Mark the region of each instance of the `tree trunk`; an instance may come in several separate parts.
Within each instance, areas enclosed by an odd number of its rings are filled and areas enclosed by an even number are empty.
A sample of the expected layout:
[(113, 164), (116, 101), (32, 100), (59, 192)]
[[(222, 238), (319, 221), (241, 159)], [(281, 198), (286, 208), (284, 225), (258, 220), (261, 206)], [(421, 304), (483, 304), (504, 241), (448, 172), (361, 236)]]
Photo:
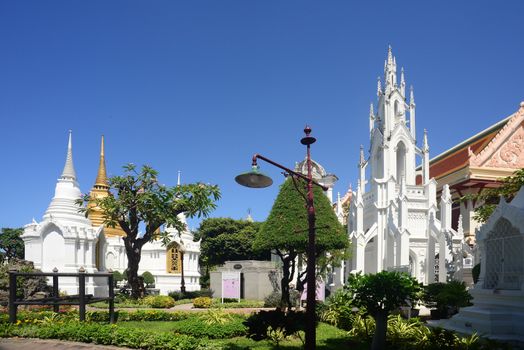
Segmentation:
[(282, 311), (286, 311), (286, 309), (290, 307), (289, 283), (290, 281), (290, 272), (289, 270), (290, 266), (290, 262), (289, 257), (282, 259), (283, 265), (283, 273), (281, 281), (281, 297), (280, 310)]
[(372, 343), (371, 350), (379, 350), (386, 349), (386, 341), (387, 325), (388, 313), (382, 312), (377, 314), (373, 315), (376, 324), (375, 333), (373, 337)]
[(138, 275), (139, 264), (141, 257), (141, 247), (133, 247), (130, 242), (125, 242), (125, 244), (128, 262), (127, 272), (128, 282), (131, 287), (131, 297), (135, 299), (144, 297), (144, 293), (145, 289), (143, 283), (143, 279), (140, 279)]

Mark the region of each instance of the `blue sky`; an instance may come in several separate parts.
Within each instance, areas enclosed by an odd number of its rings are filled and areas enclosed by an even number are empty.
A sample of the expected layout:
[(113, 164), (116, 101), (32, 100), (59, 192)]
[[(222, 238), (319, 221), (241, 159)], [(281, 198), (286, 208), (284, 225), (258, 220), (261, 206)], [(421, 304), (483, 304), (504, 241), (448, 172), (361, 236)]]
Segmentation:
[[(54, 187), (65, 160), (68, 130), (73, 129), (74, 162), (82, 191), (87, 192), (95, 181), (101, 133), (106, 136), (106, 158), (109, 175), (120, 174), (123, 163), (149, 164), (158, 170), (163, 183), (175, 185), (178, 169), (184, 182), (203, 181), (220, 185), (223, 195), (213, 216), (245, 217), (249, 207), (255, 220), (265, 220), (279, 187), (255, 191), (237, 186), (233, 176), (248, 169), (252, 153), (258, 152), (289, 166), (303, 159), (305, 151), (299, 141), (305, 124), (310, 124), (318, 140), (312, 150), (313, 158), (340, 178), (334, 190), (344, 193), (350, 183), (356, 183), (359, 144), (368, 145), (368, 105), (376, 100), (376, 77), (382, 74), (387, 48), (391, 43), (398, 66), (404, 66), (407, 83), (415, 86), (418, 136), (427, 128), (432, 157), (516, 111), (524, 96), (524, 28), (521, 17), (524, 9), (523, 1), (360, 1), (229, 1), (0, 1), (0, 128), (2, 135), (0, 185), (0, 227), (17, 227), (42, 217), (54, 193)], [(283, 181), (278, 170), (262, 164), (264, 171), (272, 175), (277, 183)]]

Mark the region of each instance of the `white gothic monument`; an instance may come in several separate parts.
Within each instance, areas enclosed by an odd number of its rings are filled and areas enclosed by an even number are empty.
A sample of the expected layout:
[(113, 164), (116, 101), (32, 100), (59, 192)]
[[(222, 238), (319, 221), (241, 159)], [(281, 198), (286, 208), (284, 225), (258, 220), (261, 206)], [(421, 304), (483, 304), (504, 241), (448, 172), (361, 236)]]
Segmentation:
[[(357, 189), (352, 198), (349, 217), (348, 229), (352, 243), (352, 260), (347, 271), (370, 273), (374, 273), (384, 270), (395, 270), (408, 272), (422, 283), (426, 284), (438, 281), (444, 282), (451, 276), (460, 279), (463, 248), (463, 235), (460, 229), (456, 231), (451, 228), (451, 198), (448, 185), (444, 186), (439, 206), (436, 197), (436, 181), (429, 178), (429, 147), (426, 131), (420, 148), (416, 143), (415, 112), (416, 107), (412, 87), (408, 103), (406, 96), (406, 87), (403, 68), (400, 73), (400, 83), (397, 82), (397, 65), (390, 46), (384, 68), (384, 87), (379, 77), (377, 89), (378, 100), (376, 108), (371, 104), (369, 119), (369, 135), (370, 139), (369, 156), (366, 158), (361, 147), (359, 167), (360, 173)], [(416, 184), (417, 156), (422, 160), (422, 184)]]
[[(82, 196), (73, 164), (72, 139), (70, 131), (65, 167), (56, 185), (55, 194), (41, 222), (34, 221), (25, 226), (22, 237), (25, 245), (25, 259), (34, 262), (34, 267), (45, 272), (52, 272), (55, 267), (60, 272), (78, 272), (81, 267), (89, 273), (112, 270), (124, 271), (127, 267), (127, 258), (122, 237), (126, 234), (120, 227), (111, 228), (103, 225), (103, 215), (99, 209), (94, 207), (87, 218), (78, 211), (79, 207), (76, 202)], [(155, 287), (163, 294), (180, 290), (183, 273), (186, 290), (200, 290), (199, 275), (200, 242), (193, 242), (193, 235), (189, 230), (179, 233), (171, 228), (165, 228), (171, 235), (172, 242), (166, 247), (159, 241), (147, 242), (142, 249), (139, 274), (149, 270), (155, 278)], [(92, 197), (104, 197), (110, 195), (105, 163), (104, 142), (102, 138), (99, 166), (96, 181), (90, 193)], [(86, 287), (87, 293), (98, 295), (106, 293), (107, 279), (95, 278), (86, 278)], [(76, 278), (59, 278), (60, 289), (70, 294), (78, 294), (78, 283)], [(180, 173), (177, 181), (180, 185)], [(185, 218), (182, 214), (181, 218), (185, 223)]]

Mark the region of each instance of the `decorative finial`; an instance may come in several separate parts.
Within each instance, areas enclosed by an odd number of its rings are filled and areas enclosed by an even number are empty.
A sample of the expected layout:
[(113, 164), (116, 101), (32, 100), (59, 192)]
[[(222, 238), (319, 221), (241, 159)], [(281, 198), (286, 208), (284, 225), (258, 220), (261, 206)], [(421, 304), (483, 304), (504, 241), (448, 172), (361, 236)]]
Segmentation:
[(401, 67), (401, 85), (405, 85), (404, 69), (405, 68)]
[(72, 130), (69, 130), (68, 147), (66, 161), (61, 177), (63, 179), (67, 179), (76, 180), (76, 173), (73, 165), (72, 146)]
[(104, 141), (104, 137), (102, 134), (101, 138), (100, 155), (99, 166), (97, 176), (95, 183), (95, 187), (103, 188), (107, 189), (109, 188), (106, 170), (105, 159)]
[(382, 88), (381, 81), (380, 77), (377, 77), (377, 96), (380, 96), (382, 92)]
[(360, 145), (360, 155), (359, 166), (362, 167), (364, 165), (365, 161), (363, 146), (364, 145)]
[(410, 88), (410, 105), (415, 105), (414, 90), (413, 85), (411, 85)]
[(181, 184), (181, 172), (182, 171), (178, 170), (177, 183), (178, 186), (182, 185)]
[(428, 140), (427, 135), (427, 129), (424, 129), (423, 144), (423, 150), (424, 152), (428, 152), (429, 150)]
[(392, 49), (391, 45), (388, 45), (388, 56), (387, 61), (388, 59), (388, 64), (393, 63), (393, 60)]

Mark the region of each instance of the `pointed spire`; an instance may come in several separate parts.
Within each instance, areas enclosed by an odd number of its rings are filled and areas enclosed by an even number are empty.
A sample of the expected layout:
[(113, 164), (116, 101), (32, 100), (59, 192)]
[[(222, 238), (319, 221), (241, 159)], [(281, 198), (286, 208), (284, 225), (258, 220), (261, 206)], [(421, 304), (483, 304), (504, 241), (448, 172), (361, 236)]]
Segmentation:
[(414, 90), (413, 85), (411, 85), (410, 88), (410, 105), (415, 105)]
[(370, 119), (374, 119), (374, 108), (373, 103), (370, 103), (370, 110), (369, 115)]
[(76, 173), (73, 165), (72, 148), (72, 130), (69, 130), (68, 149), (67, 154), (66, 161), (61, 177), (63, 179), (71, 179), (75, 181), (76, 181)]
[(377, 78), (377, 96), (380, 96), (382, 92), (382, 88), (380, 76), (378, 77)]
[(401, 70), (400, 85), (400, 90), (401, 94), (405, 99), (405, 84), (404, 69), (402, 66)]
[(392, 64), (393, 62), (392, 48), (391, 45), (388, 45), (388, 51), (387, 62), (388, 64)]
[(463, 222), (463, 218), (462, 214), (460, 214), (458, 219), (458, 223), (457, 232), (459, 237), (463, 237), (464, 235)]
[(429, 146), (427, 136), (427, 129), (424, 129), (423, 144), (423, 149), (422, 147), (423, 152), (428, 152), (429, 150)]
[(178, 186), (182, 185), (181, 184), (181, 172), (182, 171), (178, 170), (177, 183)]
[(359, 166), (362, 168), (364, 166), (365, 162), (365, 158), (364, 154), (363, 145), (360, 145), (360, 153)]
[(109, 188), (106, 170), (105, 158), (104, 141), (104, 136), (102, 135), (101, 137), (100, 156), (99, 166), (97, 176), (95, 183), (95, 187), (104, 188), (108, 189)]

